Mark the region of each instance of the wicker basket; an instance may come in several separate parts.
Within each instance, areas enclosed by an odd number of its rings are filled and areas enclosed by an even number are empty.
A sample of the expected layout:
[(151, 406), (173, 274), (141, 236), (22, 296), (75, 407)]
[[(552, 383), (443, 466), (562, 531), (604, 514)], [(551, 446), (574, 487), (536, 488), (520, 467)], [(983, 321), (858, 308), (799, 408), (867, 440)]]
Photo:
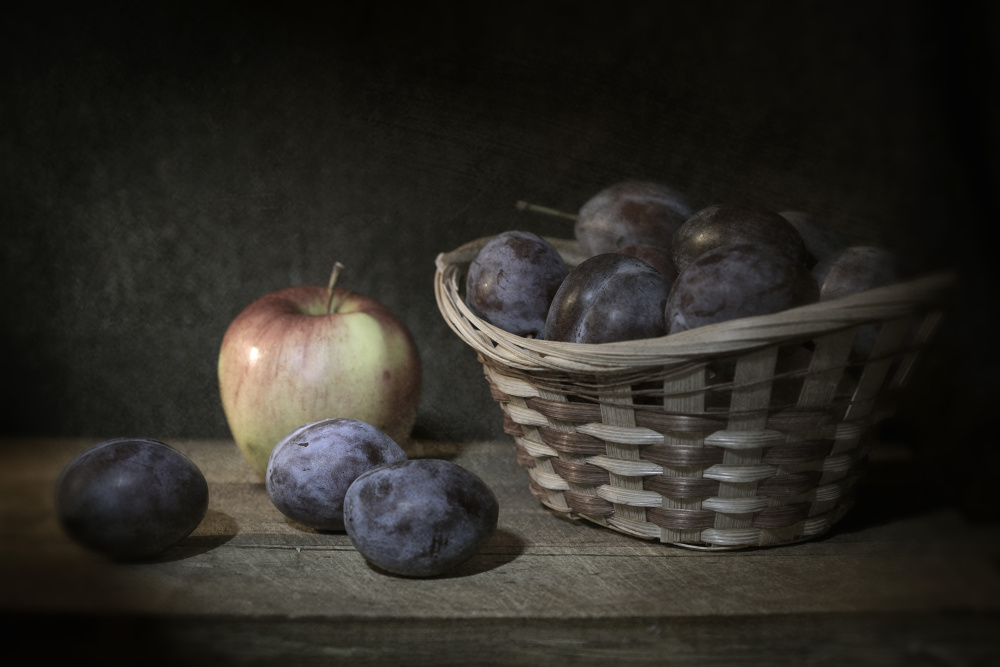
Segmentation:
[[(863, 473), (870, 445), (870, 427), (890, 414), (917, 355), (936, 327), (955, 277), (942, 274), (769, 315), (724, 322), (660, 338), (594, 345), (535, 340), (510, 334), (476, 317), (463, 302), (465, 272), (487, 237), (436, 257), (435, 289), (438, 307), (451, 329), (477, 352), (491, 391), (503, 411), (505, 431), (514, 437), (517, 461), (527, 470), (531, 492), (549, 508), (584, 518), (628, 535), (694, 548), (722, 549), (785, 544), (825, 534), (853, 504), (853, 486)], [(585, 259), (575, 242), (548, 238), (572, 268)], [(875, 343), (868, 354), (859, 355), (855, 341), (867, 337)]]

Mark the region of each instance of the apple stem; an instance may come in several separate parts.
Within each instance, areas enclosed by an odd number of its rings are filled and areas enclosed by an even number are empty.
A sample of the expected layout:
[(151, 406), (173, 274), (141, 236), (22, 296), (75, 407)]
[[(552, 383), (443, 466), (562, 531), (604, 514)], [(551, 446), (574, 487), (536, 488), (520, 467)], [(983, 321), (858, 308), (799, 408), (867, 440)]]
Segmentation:
[(552, 208), (529, 203), (524, 201), (516, 201), (516, 207), (518, 211), (527, 211), (560, 217), (576, 221), (577, 217), (576, 215), (568, 213)]
[(328, 299), (326, 307), (326, 313), (329, 314), (332, 312), (332, 306), (334, 294), (334, 287), (341, 271), (345, 266), (339, 261), (334, 264), (329, 281), (328, 288)]

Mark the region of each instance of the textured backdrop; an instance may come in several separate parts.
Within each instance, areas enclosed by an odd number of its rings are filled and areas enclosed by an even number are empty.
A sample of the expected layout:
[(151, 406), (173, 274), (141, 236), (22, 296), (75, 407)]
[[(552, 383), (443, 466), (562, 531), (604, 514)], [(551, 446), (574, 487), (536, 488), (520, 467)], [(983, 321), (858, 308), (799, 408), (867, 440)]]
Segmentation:
[(347, 264), (340, 284), (383, 300), (410, 325), (423, 355), (425, 374), (418, 436), (473, 439), (499, 436), (502, 425), (472, 352), (451, 333), (437, 312), (432, 287), (435, 255), (474, 238), (518, 227), (557, 237), (572, 235), (566, 222), (514, 211), (518, 198), (574, 211), (598, 189), (630, 177), (675, 185), (701, 206), (735, 199), (816, 212), (856, 240), (895, 247), (923, 270), (956, 266), (966, 286), (895, 427), (935, 458), (944, 441), (966, 468), (998, 460), (976, 437), (994, 408), (990, 377), (999, 371), (989, 331), (995, 320), (997, 65), (995, 5), (851, 1), (838, 3), (660, 2), (512, 2), (484, 10), (471, 3), (332, 3), (332, 10), (288, 2), (269, 12), (226, 3), (104, 3), (81, 10), (23, 10), (4, 19), (0, 115), (0, 224), (2, 228), (2, 433), (94, 436), (227, 437), (214, 367), (226, 325), (249, 301), (288, 284), (325, 284), (334, 260)]

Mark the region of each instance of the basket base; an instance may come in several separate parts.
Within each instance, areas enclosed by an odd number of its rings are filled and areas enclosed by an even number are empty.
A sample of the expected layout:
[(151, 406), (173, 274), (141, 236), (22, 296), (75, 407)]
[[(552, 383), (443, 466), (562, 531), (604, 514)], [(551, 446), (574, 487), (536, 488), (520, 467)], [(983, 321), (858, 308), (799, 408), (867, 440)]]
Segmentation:
[(538, 497), (541, 504), (551, 510), (573, 520), (583, 520), (624, 534), (651, 542), (656, 541), (663, 544), (696, 551), (734, 551), (746, 549), (776, 547), (805, 542), (827, 535), (833, 527), (851, 507), (848, 503), (837, 508), (825, 522), (814, 524), (813, 531), (783, 541), (768, 544), (750, 543), (727, 545), (714, 544), (705, 542), (693, 542), (661, 540), (660, 536), (634, 528), (627, 522), (606, 517), (596, 517), (558, 507)]

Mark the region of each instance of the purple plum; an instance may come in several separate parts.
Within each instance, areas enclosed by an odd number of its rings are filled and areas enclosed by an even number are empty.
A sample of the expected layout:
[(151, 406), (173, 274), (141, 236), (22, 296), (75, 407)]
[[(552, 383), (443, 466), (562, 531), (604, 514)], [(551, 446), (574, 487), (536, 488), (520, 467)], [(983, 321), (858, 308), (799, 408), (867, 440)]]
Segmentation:
[(666, 311), (667, 326), (671, 334), (718, 322), (745, 317), (768, 314), (815, 302), (820, 298), (818, 286), (807, 268), (773, 246), (757, 243), (744, 243), (718, 247), (701, 254), (680, 273), (669, 296)]
[(501, 329), (517, 335), (539, 337), (544, 329), (545, 319), (553, 296), (569, 270), (564, 260), (550, 243), (533, 233), (521, 231), (508, 231), (495, 236), (481, 248), (470, 265), (466, 280), (466, 303), (474, 314)]
[(790, 222), (778, 214), (762, 207), (743, 204), (721, 204), (707, 207), (696, 213), (680, 227), (674, 237), (671, 249), (676, 268), (680, 273), (692, 261), (703, 253), (721, 246), (742, 243), (760, 243), (770, 245), (780, 250), (799, 263), (808, 264), (808, 255), (802, 237)]
[(646, 262), (663, 275), (669, 285), (672, 285), (678, 274), (669, 250), (665, 247), (652, 245), (644, 243), (636, 243), (616, 250), (617, 253), (633, 256)]
[(824, 224), (815, 216), (809, 213), (801, 211), (783, 211), (778, 213), (794, 226), (802, 238), (810, 257), (810, 261), (813, 266), (824, 258), (849, 246), (849, 242), (841, 233), (829, 226)]
[(345, 520), (347, 533), (359, 553), (372, 564), (388, 572), (404, 576), (423, 577), (438, 575), (464, 562), (481, 549), (494, 535), (498, 521), (499, 507), (496, 496), (478, 476), (449, 461), (433, 459), (415, 459), (392, 464), (363, 474), (349, 487), (345, 500)]
[[(827, 256), (813, 268), (812, 273), (820, 288), (820, 301), (828, 301), (844, 297), (874, 288), (893, 284), (901, 278), (899, 263), (895, 254), (882, 248), (870, 246), (850, 246)], [(858, 326), (853, 347), (856, 354), (866, 358), (873, 351), (879, 329), (873, 324)]]
[(545, 339), (577, 343), (600, 343), (658, 337), (666, 334), (664, 307), (670, 289), (663, 275), (646, 262), (631, 256), (619, 253), (604, 253), (587, 259), (572, 270), (555, 295), (546, 320)]
[(828, 256), (814, 267), (812, 273), (820, 287), (820, 299), (824, 301), (839, 298), (877, 287), (893, 284), (899, 280), (899, 270), (897, 258), (892, 252), (873, 246), (850, 246)]
[(209, 494), (207, 482), (197, 465), (179, 451), (160, 441), (142, 438), (117, 438), (100, 443), (77, 456), (63, 469), (56, 483), (56, 505), (58, 520), (67, 534), (81, 545), (116, 560), (140, 560), (160, 555), (181, 542), (200, 524), (207, 511)]
[(381, 466), (405, 460), (407, 456), (402, 448), (382, 431), (364, 421), (344, 418), (330, 418), (306, 424), (292, 431), (274, 447), (267, 466), (265, 484), (268, 496), (277, 509), (294, 521), (320, 531), (344, 531), (344, 497), (349, 487), (359, 475)]
[(603, 189), (586, 202), (579, 210), (573, 233), (587, 256), (613, 252), (623, 247), (638, 243), (643, 243), (668, 248), (677, 229), (694, 211), (683, 195), (668, 187), (657, 183), (641, 181), (624, 181)]

